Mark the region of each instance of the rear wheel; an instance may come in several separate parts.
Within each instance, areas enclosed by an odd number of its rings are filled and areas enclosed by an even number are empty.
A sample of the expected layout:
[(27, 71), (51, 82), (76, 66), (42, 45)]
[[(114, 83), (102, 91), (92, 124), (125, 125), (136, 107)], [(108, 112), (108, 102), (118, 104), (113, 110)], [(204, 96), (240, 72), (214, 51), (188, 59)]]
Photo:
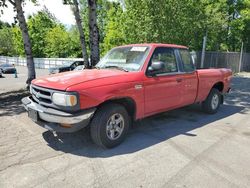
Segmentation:
[(108, 148), (111, 148), (116, 146), (120, 144), (125, 138), (130, 126), (130, 118), (125, 108), (121, 105), (113, 103), (102, 106), (100, 109), (99, 109), (93, 118), (91, 123), (90, 126), (90, 131), (93, 142), (100, 146)]
[(220, 106), (221, 102), (221, 94), (218, 89), (212, 88), (212, 89), (209, 94), (206, 100), (202, 103), (202, 107), (205, 112), (211, 114), (213, 114), (217, 112)]

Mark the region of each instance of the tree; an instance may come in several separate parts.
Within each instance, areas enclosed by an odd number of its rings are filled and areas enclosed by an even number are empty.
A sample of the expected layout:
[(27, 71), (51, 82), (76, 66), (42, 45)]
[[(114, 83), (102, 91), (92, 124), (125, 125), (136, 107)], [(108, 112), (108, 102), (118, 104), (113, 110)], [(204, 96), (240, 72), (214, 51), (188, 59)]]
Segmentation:
[[(5, 27), (10, 27), (10, 24), (6, 22), (4, 22), (0, 20), (0, 29), (4, 28)], [(0, 2), (1, 4), (1, 0)]]
[(0, 29), (0, 55), (10, 56), (15, 55), (15, 49), (13, 43), (12, 29), (9, 27), (4, 26), (4, 27)]
[(82, 24), (82, 21), (80, 15), (79, 7), (78, 2), (77, 0), (73, 0), (74, 6), (72, 7), (72, 11), (73, 10), (76, 22), (79, 32), (80, 39), (82, 51), (82, 54), (84, 59), (84, 63), (86, 68), (89, 68), (90, 65), (89, 64), (88, 56), (87, 51), (85, 39), (85, 36)]
[(82, 52), (80, 43), (79, 38), (79, 33), (77, 28), (76, 27), (72, 27), (68, 30), (62, 25), (57, 24), (57, 26), (51, 29), (47, 32), (45, 40), (46, 44), (45, 51), (46, 57), (57, 57), (61, 58), (70, 57), (82, 57)]
[(99, 31), (97, 23), (97, 4), (96, 0), (88, 0), (89, 24), (89, 33), (90, 39), (89, 37), (90, 43), (90, 48), (91, 66), (92, 66), (96, 65), (99, 61), (100, 57), (99, 42)]
[(23, 42), (22, 35), (20, 28), (21, 27), (15, 26), (12, 27), (12, 32), (13, 46), (15, 50), (16, 54), (16, 55), (24, 57), (25, 55), (24, 46)]
[(88, 68), (89, 68), (90, 65), (89, 64), (88, 55), (86, 46), (85, 37), (84, 31), (80, 14), (79, 5), (78, 0), (73, 0), (73, 3), (72, 0), (64, 0), (63, 3), (66, 4), (71, 4), (71, 7), (75, 17), (76, 22), (79, 32), (79, 36), (82, 50), (82, 54), (84, 61), (85, 67)]
[(72, 26), (68, 31), (70, 41), (69, 42), (70, 46), (69, 47), (70, 54), (69, 52), (69, 57), (76, 57), (81, 58), (82, 56), (82, 50), (81, 45), (79, 39), (79, 31), (77, 27), (76, 26)]
[(250, 0), (245, 0), (243, 4), (241, 11), (240, 9), (240, 14), (242, 18), (244, 24), (242, 34), (243, 35), (242, 38), (243, 43), (244, 41), (245, 51), (250, 52)]
[(47, 57), (62, 57), (64, 58), (69, 56), (70, 52), (70, 40), (69, 35), (66, 31), (64, 27), (60, 25), (58, 25), (55, 27), (50, 29), (47, 33), (45, 39), (46, 44), (45, 49), (46, 58)]
[(46, 44), (45, 39), (48, 31), (53, 28), (58, 24), (56, 19), (45, 7), (43, 10), (39, 11), (35, 14), (29, 17), (27, 21), (28, 28), (32, 45), (32, 51), (34, 56), (38, 58), (43, 57), (45, 57), (45, 50)]
[[(13, 6), (17, 13), (17, 19), (19, 23), (20, 29), (21, 27), (22, 36), (24, 43), (24, 47), (27, 60), (28, 73), (28, 77), (26, 82), (28, 85), (28, 86), (30, 85), (32, 80), (35, 79), (36, 76), (34, 62), (32, 52), (32, 46), (29, 35), (27, 25), (23, 12), (22, 3), (25, 1), (23, 0), (8, 0), (9, 3)], [(6, 0), (0, 0), (0, 7), (7, 7), (6, 2)], [(31, 0), (34, 2), (35, 2), (35, 0)]]
[(105, 27), (106, 35), (104, 39), (103, 50), (103, 54), (112, 48), (118, 45), (121, 45), (125, 43), (125, 39), (123, 21), (123, 11), (119, 3), (115, 3), (113, 2), (108, 11), (107, 16), (107, 23)]

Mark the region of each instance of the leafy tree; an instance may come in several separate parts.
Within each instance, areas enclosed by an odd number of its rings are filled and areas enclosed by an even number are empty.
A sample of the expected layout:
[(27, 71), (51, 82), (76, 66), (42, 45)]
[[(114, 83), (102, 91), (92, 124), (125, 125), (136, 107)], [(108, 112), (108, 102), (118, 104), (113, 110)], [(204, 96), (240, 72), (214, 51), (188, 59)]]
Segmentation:
[(84, 61), (85, 67), (88, 68), (89, 68), (89, 63), (87, 50), (86, 45), (85, 39), (85, 35), (82, 23), (82, 20), (80, 14), (79, 5), (78, 0), (63, 0), (63, 3), (66, 4), (71, 4), (71, 8), (74, 14), (76, 22), (79, 32), (79, 37), (81, 45), (82, 50), (82, 54)]
[(70, 41), (69, 42), (70, 46), (69, 44), (69, 57), (76, 57), (81, 58), (82, 56), (82, 50), (81, 45), (79, 39), (79, 32), (76, 26), (72, 26), (74, 27), (71, 27), (68, 31)]
[(105, 31), (107, 31), (106, 35), (104, 39), (103, 49), (102, 54), (104, 54), (109, 50), (114, 47), (118, 45), (121, 45), (125, 43), (125, 38), (123, 26), (123, 11), (119, 3), (112, 3), (112, 4), (109, 9), (107, 15), (107, 23), (105, 26)]
[[(30, 37), (29, 35), (27, 26), (25, 18), (23, 13), (22, 2), (23, 4), (24, 0), (8, 0), (8, 1), (13, 7), (17, 14), (17, 16), (16, 17), (19, 23), (21, 30), (24, 43), (24, 47), (27, 60), (28, 74), (28, 78), (26, 82), (29, 86), (33, 78), (34, 80), (36, 76), (34, 63), (32, 51), (32, 46), (30, 41)], [(5, 8), (7, 7), (6, 2), (6, 0), (0, 0), (0, 7), (4, 7)], [(32, 2), (36, 2), (36, 0), (32, 0)]]
[[(151, 0), (147, 1), (139, 0), (138, 1), (126, 0), (126, 6), (125, 17), (126, 17), (124, 25), (125, 25), (125, 32), (127, 43), (134, 43), (155, 42), (178, 43), (184, 44), (190, 42), (186, 39), (192, 34), (193, 23), (191, 23), (191, 17), (193, 13), (191, 15), (192, 8), (191, 3), (186, 0), (174, 1), (161, 0), (155, 1)], [(185, 28), (185, 31), (182, 30)]]
[(6, 22), (4, 22), (0, 20), (0, 29), (4, 28), (5, 27), (10, 27), (10, 24)]
[[(104, 55), (103, 54), (107, 51), (106, 50), (104, 46), (104, 40), (105, 40), (108, 29), (107, 27), (108, 21), (108, 12), (113, 6), (113, 2), (111, 2), (107, 0), (97, 0), (97, 23), (99, 31), (99, 38), (100, 50), (100, 54)], [(116, 28), (121, 30), (123, 28)]]
[(17, 55), (20, 56), (25, 56), (24, 46), (22, 37), (22, 33), (20, 27), (16, 26), (12, 27), (12, 32), (13, 46)]
[(245, 50), (249, 52), (250, 52), (250, 0), (246, 0), (243, 3), (241, 11), (240, 9), (240, 13), (243, 23), (244, 27), (243, 25), (242, 36), (242, 40), (244, 41), (245, 45)]
[(27, 22), (30, 36), (32, 44), (32, 50), (35, 57), (45, 57), (45, 53), (44, 48), (45, 50), (46, 44), (45, 39), (48, 31), (52, 28), (53, 28), (57, 25), (57, 21), (52, 14), (48, 12), (49, 11), (45, 8), (44, 10), (38, 12), (32, 16), (29, 17)]
[(46, 35), (45, 40), (46, 44), (45, 48), (45, 52), (47, 57), (68, 57), (70, 52), (70, 40), (69, 35), (63, 26), (57, 25), (57, 26), (49, 30)]
[(8, 27), (4, 26), (4, 27), (0, 29), (0, 55), (11, 56), (15, 54), (15, 50), (13, 44), (13, 40), (12, 31), (10, 27)]
[[(102, 55), (105, 51), (104, 46), (104, 40), (106, 36), (107, 32), (106, 30), (107, 28), (106, 26), (108, 22), (108, 15), (107, 17), (108, 11), (112, 5), (112, 2), (111, 2), (107, 0), (97, 0), (97, 5), (96, 9), (97, 13), (97, 22), (99, 33), (99, 37), (100, 51)], [(80, 0), (80, 8), (83, 25), (88, 26), (89, 24), (89, 13), (88, 2), (85, 0)], [(84, 27), (84, 31), (86, 39), (87, 50), (90, 52), (90, 34), (89, 27)]]

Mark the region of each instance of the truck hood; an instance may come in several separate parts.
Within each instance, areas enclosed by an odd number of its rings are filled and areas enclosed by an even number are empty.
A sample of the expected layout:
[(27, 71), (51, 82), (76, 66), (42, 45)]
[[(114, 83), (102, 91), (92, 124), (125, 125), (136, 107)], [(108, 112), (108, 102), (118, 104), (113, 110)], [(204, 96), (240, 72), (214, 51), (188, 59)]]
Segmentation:
[(109, 83), (112, 84), (115, 82), (118, 83), (124, 81), (123, 77), (130, 77), (128, 76), (135, 73), (131, 72), (124, 72), (119, 70), (111, 69), (102, 69), (98, 70), (98, 69), (87, 70), (88, 69), (81, 71), (75, 71), (56, 74), (43, 77), (41, 77), (32, 81), (32, 85), (33, 84), (37, 86), (48, 88), (51, 88), (64, 91), (68, 88), (72, 86), (87, 82), (95, 83), (98, 82), (98, 85), (105, 85)]

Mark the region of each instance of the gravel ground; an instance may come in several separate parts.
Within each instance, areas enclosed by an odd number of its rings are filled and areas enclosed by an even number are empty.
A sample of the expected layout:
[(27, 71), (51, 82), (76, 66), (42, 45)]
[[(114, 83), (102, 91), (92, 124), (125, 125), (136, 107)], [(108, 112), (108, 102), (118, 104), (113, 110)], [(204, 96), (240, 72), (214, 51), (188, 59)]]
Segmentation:
[[(0, 187), (103, 187), (211, 187), (249, 187), (250, 183), (250, 89), (250, 74), (246, 73), (233, 78), (233, 92), (226, 97), (226, 102), (216, 115), (208, 115), (201, 112), (198, 105), (183, 108), (152, 117), (136, 123), (124, 143), (114, 149), (106, 150), (99, 148), (92, 143), (86, 129), (72, 134), (60, 134), (56, 135), (38, 126), (28, 118), (20, 103), (20, 99), (27, 94), (23, 90), (0, 94)], [(23, 84), (15, 84), (14, 89), (20, 89)], [(0, 88), (2, 92), (2, 78)]]

